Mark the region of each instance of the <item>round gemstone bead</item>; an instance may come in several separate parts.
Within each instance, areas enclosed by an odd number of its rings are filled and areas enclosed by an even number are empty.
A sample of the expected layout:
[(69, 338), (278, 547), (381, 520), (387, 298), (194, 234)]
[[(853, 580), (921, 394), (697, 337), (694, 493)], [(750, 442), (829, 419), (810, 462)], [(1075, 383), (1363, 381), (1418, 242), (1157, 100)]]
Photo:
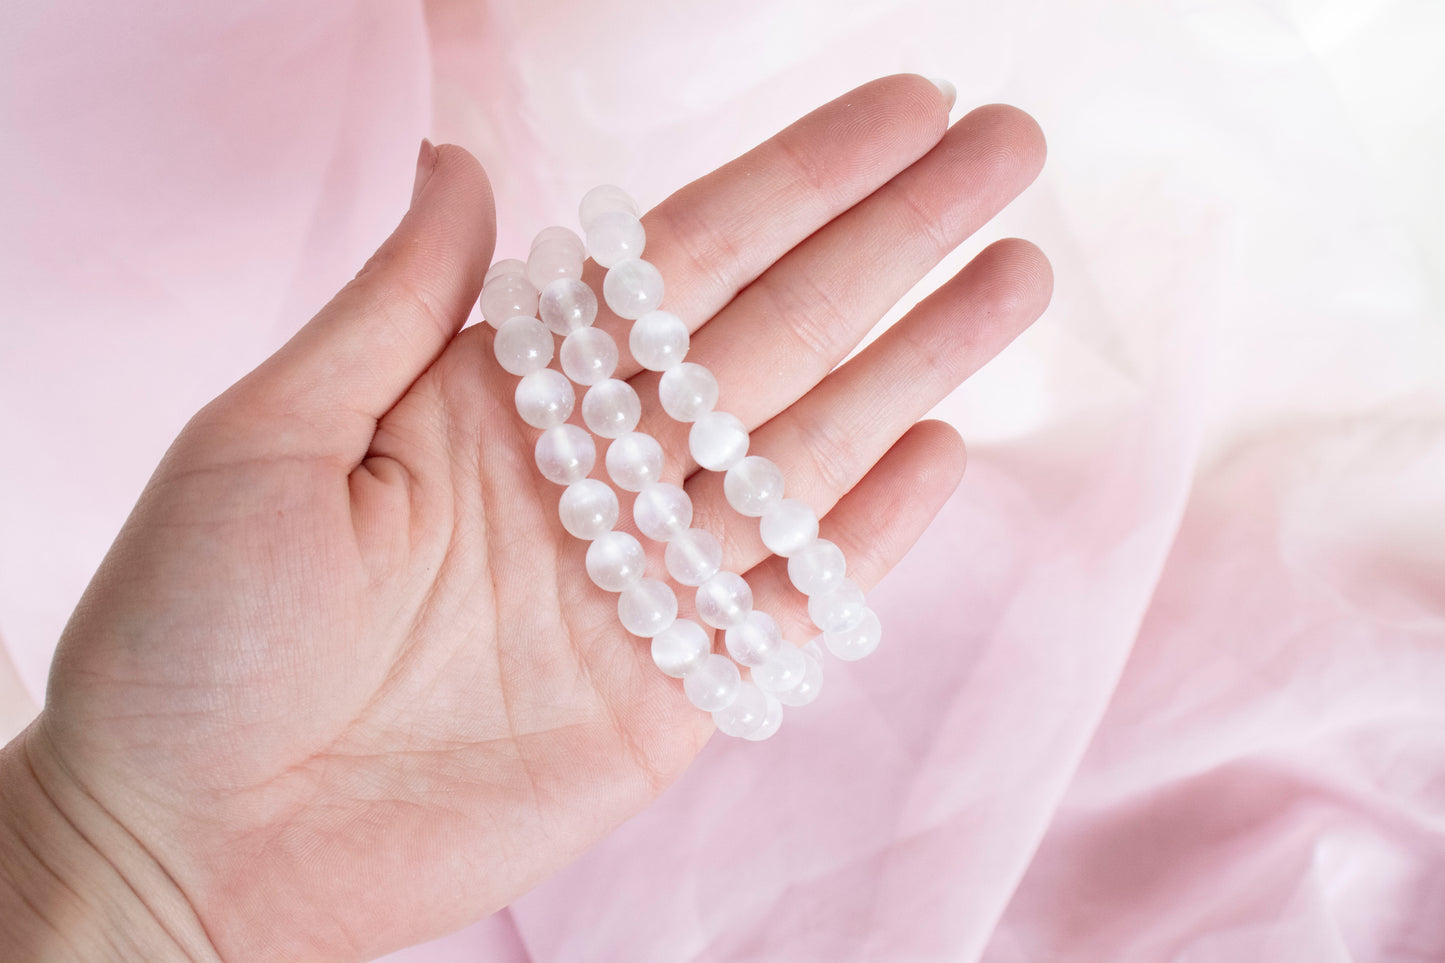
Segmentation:
[(580, 259), (586, 258), (586, 250), (582, 239), (576, 232), (565, 226), (555, 225), (541, 229), (534, 237), (531, 243), (531, 248), (533, 252), (542, 247), (554, 247), (569, 251)]
[(714, 376), (705, 366), (690, 362), (683, 362), (666, 370), (660, 379), (658, 388), (660, 402), (670, 417), (679, 422), (693, 422), (714, 409), (719, 395), (719, 388)]
[(563, 491), (559, 503), (559, 515), (565, 529), (576, 538), (587, 540), (594, 539), (611, 530), (616, 523), (619, 508), (616, 494), (606, 483), (596, 479), (585, 478), (570, 485)]
[(655, 438), (645, 433), (633, 431), (621, 435), (609, 444), (605, 457), (606, 468), (610, 476), (619, 487), (627, 491), (638, 492), (650, 483), (655, 482), (660, 478), (663, 465), (663, 453), (660, 445)]
[(629, 348), (634, 358), (642, 367), (655, 371), (665, 371), (681, 363), (689, 348), (690, 337), (686, 324), (673, 313), (662, 310), (653, 310), (643, 315), (632, 326), (629, 333)]
[(501, 274), (484, 284), (479, 303), (483, 316), (487, 323), (496, 328), (508, 319), (518, 316), (535, 316), (538, 308), (538, 291), (524, 276), (511, 274)]
[(659, 307), (664, 296), (664, 286), (661, 274), (651, 263), (638, 258), (631, 258), (619, 262), (610, 268), (604, 277), (603, 290), (604, 299), (609, 308), (619, 317), (634, 320)]
[(787, 691), (802, 681), (811, 660), (797, 647), (785, 642), (778, 646), (777, 650), (760, 665), (754, 666), (751, 671), (751, 677), (756, 684), (765, 691), (779, 693)]
[(641, 404), (636, 392), (627, 382), (615, 379), (608, 379), (592, 385), (584, 395), (582, 406), (583, 419), (588, 428), (597, 435), (606, 438), (617, 438), (634, 430), (640, 418)]
[(842, 552), (833, 542), (818, 537), (789, 558), (787, 567), (790, 580), (798, 590), (809, 596), (825, 594), (841, 583), (846, 574), (846, 561)]
[(747, 456), (727, 470), (724, 479), (724, 493), (729, 504), (741, 514), (751, 517), (762, 516), (768, 507), (781, 501), (784, 487), (783, 472), (770, 460), (760, 456)]
[(676, 678), (682, 678), (701, 664), (711, 652), (711, 639), (709, 633), (693, 620), (679, 618), (652, 638), (651, 653), (654, 662), (666, 675)]
[(668, 541), (687, 531), (692, 519), (693, 509), (690, 498), (681, 487), (668, 483), (653, 482), (642, 487), (634, 501), (633, 518), (639, 530), (647, 537), (655, 541)]
[(752, 592), (746, 581), (736, 573), (720, 571), (707, 579), (698, 587), (696, 595), (696, 607), (698, 614), (705, 623), (719, 629), (728, 629), (741, 624), (752, 610)]
[(725, 656), (714, 653), (709, 655), (685, 676), (683, 682), (684, 692), (691, 703), (701, 710), (712, 712), (726, 707), (738, 696), (742, 682), (740, 672), (735, 664)]
[(740, 685), (738, 694), (730, 705), (711, 714), (718, 730), (732, 737), (743, 738), (760, 729), (768, 712), (769, 707), (766, 694), (751, 682), (743, 681)]
[(749, 444), (749, 435), (741, 421), (729, 412), (711, 411), (697, 418), (689, 432), (689, 450), (695, 462), (706, 470), (725, 471), (740, 462), (746, 455)]
[(582, 197), (579, 207), (579, 221), (584, 231), (589, 230), (594, 219), (600, 214), (611, 211), (623, 211), (639, 217), (640, 212), (637, 203), (625, 190), (613, 185), (600, 185), (591, 189)]
[(825, 633), (846, 631), (858, 625), (868, 610), (863, 591), (851, 580), (844, 578), (829, 593), (811, 595), (808, 604), (809, 614), (815, 625)]
[(620, 592), (642, 578), (647, 563), (643, 548), (636, 538), (626, 532), (609, 531), (593, 540), (587, 550), (585, 564), (589, 576), (598, 587), (606, 591)]
[(596, 452), (592, 436), (583, 428), (569, 424), (560, 424), (544, 431), (537, 441), (534, 452), (536, 464), (544, 477), (555, 484), (570, 485), (587, 477), (594, 465)]
[(776, 555), (788, 557), (804, 549), (818, 537), (819, 523), (816, 515), (806, 503), (792, 499), (781, 499), (767, 506), (760, 519), (760, 536), (765, 546)]
[(823, 637), (828, 650), (837, 658), (847, 661), (855, 661), (864, 657), (876, 650), (881, 639), (881, 622), (876, 613), (866, 608), (862, 619), (850, 629), (836, 632), (825, 632)]
[(540, 293), (550, 282), (560, 279), (581, 279), (585, 259), (578, 255), (567, 245), (550, 242), (533, 247), (527, 262), (527, 279)]
[(540, 318), (554, 334), (565, 336), (580, 328), (590, 327), (595, 321), (598, 309), (597, 297), (588, 284), (576, 279), (564, 278), (549, 282), (542, 290), (538, 303), (538, 313)]
[(673, 536), (668, 540), (664, 555), (665, 566), (670, 575), (680, 584), (688, 586), (697, 586), (721, 569), (722, 549), (717, 539), (707, 530), (690, 528)]
[(618, 600), (618, 615), (625, 629), (632, 634), (649, 638), (656, 636), (672, 624), (676, 618), (678, 607), (677, 599), (669, 586), (656, 579), (643, 578), (622, 590)]
[(575, 403), (575, 396), (571, 382), (561, 373), (549, 368), (544, 368), (521, 377), (514, 393), (514, 401), (519, 414), (527, 424), (540, 429), (547, 429), (564, 423), (571, 414)]
[(810, 657), (804, 649), (803, 656), (806, 665), (802, 679), (790, 688), (774, 694), (785, 705), (799, 707), (812, 703), (820, 693), (823, 681), (823, 671), (821, 659)]
[(545, 368), (552, 357), (554, 346), (553, 336), (541, 322), (532, 317), (518, 316), (505, 321), (497, 330), (494, 340), (494, 353), (500, 365), (508, 372), (515, 375), (527, 375)]
[(484, 287), (495, 277), (502, 275), (511, 275), (526, 278), (526, 262), (513, 258), (508, 258), (496, 262), (489, 268), (484, 277)]
[(625, 260), (641, 257), (645, 244), (645, 230), (637, 216), (624, 210), (614, 210), (598, 213), (586, 230), (586, 244), (588, 252), (599, 265), (609, 268)]
[(595, 327), (585, 327), (574, 330), (564, 338), (560, 351), (561, 366), (565, 374), (578, 384), (589, 386), (610, 378), (618, 365), (618, 346), (608, 333)]
[(726, 630), (724, 639), (727, 650), (734, 660), (743, 665), (752, 666), (761, 666), (780, 650), (784, 644), (780, 631), (774, 619), (765, 612), (753, 609), (739, 622)]
[(768, 709), (761, 724), (755, 729), (745, 735), (744, 738), (750, 741), (763, 741), (776, 734), (781, 725), (783, 713), (783, 708), (779, 698), (771, 694), (766, 694)]

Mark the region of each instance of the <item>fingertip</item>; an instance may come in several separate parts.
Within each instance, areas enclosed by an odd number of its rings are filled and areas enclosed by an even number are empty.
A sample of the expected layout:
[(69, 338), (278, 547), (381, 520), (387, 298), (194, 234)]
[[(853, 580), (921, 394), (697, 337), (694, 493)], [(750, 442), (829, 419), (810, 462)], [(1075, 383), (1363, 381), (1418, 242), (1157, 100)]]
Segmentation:
[(1027, 176), (1027, 183), (1035, 179), (1044, 166), (1047, 153), (1047, 145), (1041, 126), (1029, 113), (1009, 104), (995, 103), (978, 107), (966, 114), (958, 123), (978, 126), (988, 130), (990, 143), (995, 144), (1000, 162), (1016, 167)]

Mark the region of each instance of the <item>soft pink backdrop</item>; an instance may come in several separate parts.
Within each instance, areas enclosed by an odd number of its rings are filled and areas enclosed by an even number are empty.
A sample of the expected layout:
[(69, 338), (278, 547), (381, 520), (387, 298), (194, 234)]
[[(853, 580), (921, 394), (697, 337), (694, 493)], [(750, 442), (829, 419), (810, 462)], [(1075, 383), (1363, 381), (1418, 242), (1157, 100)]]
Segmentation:
[(27, 716), (64, 620), (162, 450), (193, 410), (266, 355), (354, 272), (404, 209), (419, 137), (456, 141), (480, 155), (498, 193), (500, 256), (517, 255), (539, 225), (573, 220), (575, 199), (594, 182), (619, 181), (649, 205), (839, 91), (874, 76), (905, 69), (952, 78), (965, 107), (1002, 99), (1034, 112), (1050, 137), (1050, 164), (1037, 186), (934, 275), (937, 281), (990, 239), (1016, 233), (1041, 243), (1056, 266), (1056, 301), (1038, 326), (938, 410), (971, 441), (970, 474), (935, 526), (875, 596), (889, 635), (869, 662), (831, 665), (824, 698), (764, 745), (717, 740), (659, 802), (502, 914), (395, 960), (954, 960), (1397, 961), (1445, 959), (1445, 198), (1445, 102), (1445, 10), (1430, 2), (1285, 0), (1199, 4), (908, 2), (474, 2), (270, 3), (23, 4), (0, 14), (0, 291), (0, 626), (19, 681), (0, 664), (0, 725), (13, 732)]

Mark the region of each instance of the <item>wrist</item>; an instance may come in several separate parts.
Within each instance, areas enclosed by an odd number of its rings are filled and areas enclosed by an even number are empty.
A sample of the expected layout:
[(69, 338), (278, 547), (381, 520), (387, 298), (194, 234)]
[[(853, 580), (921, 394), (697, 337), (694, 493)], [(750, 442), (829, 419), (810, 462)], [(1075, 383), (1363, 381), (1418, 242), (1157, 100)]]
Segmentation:
[(82, 959), (89, 961), (219, 961), (190, 903), (162, 867), (131, 834), (70, 778), (45, 747), (36, 723), (0, 750), (0, 958), (21, 960)]

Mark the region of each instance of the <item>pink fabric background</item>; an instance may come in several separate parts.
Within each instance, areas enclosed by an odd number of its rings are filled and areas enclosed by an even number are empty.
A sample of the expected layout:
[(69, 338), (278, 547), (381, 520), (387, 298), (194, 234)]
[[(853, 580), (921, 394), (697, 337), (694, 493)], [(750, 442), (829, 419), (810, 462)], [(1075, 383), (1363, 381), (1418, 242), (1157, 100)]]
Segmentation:
[(970, 474), (937, 523), (874, 597), (889, 632), (880, 653), (861, 665), (831, 664), (824, 698), (762, 746), (717, 739), (661, 801), (501, 914), (394, 960), (927, 960), (1416, 961), (1445, 959), (1445, 320), (1445, 102), (1445, 10), (1431, 2), (1268, 0), (1188, 4), (793, 0), (585, 5), (519, 0), (310, 4), (24, 3), (0, 14), (0, 291), (0, 628), (17, 673), (0, 668), (0, 732), (23, 724), (64, 620), (161, 452), (192, 411), (267, 354), (355, 271), (404, 209), (418, 138), (458, 141), (482, 157), (498, 194), (501, 256), (517, 255), (539, 225), (573, 221), (576, 197), (597, 181), (624, 183), (648, 205), (850, 85), (904, 69), (952, 78), (965, 107), (1003, 99), (1035, 113), (1051, 140), (1042, 180), (935, 275), (938, 281), (990, 239), (1016, 233), (1041, 243), (1056, 265), (1056, 301), (1038, 326), (938, 409), (971, 441)]

